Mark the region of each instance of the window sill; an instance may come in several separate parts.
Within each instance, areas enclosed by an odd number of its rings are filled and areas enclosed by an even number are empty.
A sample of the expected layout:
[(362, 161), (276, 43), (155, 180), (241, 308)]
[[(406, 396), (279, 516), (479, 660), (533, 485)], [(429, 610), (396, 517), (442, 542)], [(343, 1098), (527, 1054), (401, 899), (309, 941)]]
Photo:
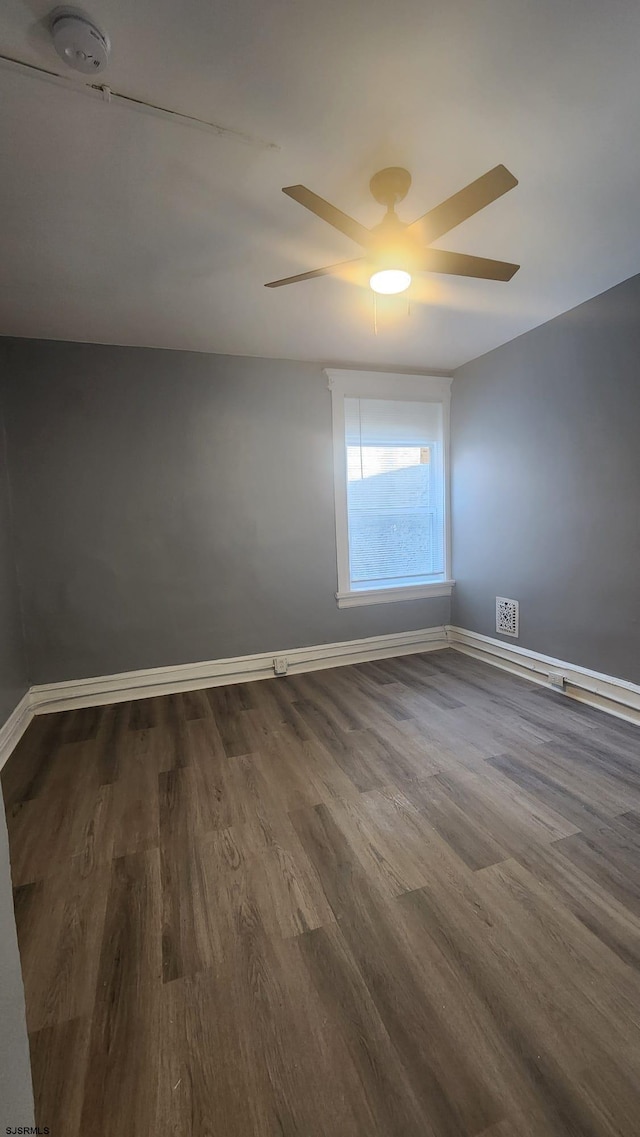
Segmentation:
[(371, 589), (343, 592), (336, 593), (336, 600), (339, 608), (345, 608), (359, 606), (424, 599), (432, 597), (450, 596), (455, 582), (451, 580), (447, 580), (411, 586)]

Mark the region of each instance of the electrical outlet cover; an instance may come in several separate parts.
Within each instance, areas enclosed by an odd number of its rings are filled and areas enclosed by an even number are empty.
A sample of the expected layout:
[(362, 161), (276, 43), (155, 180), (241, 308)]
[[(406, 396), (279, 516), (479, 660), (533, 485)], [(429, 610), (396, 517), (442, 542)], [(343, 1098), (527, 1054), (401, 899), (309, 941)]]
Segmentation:
[(564, 675), (560, 673), (550, 671), (548, 674), (549, 682), (552, 687), (561, 690), (565, 690), (566, 680)]

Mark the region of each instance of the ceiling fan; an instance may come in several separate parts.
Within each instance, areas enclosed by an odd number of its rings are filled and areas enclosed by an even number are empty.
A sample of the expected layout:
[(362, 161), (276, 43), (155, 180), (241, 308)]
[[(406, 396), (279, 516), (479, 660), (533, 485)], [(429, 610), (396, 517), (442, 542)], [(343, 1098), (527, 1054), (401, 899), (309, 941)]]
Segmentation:
[(265, 286), (272, 288), (341, 272), (345, 267), (367, 260), (371, 266), (370, 285), (375, 292), (389, 294), (404, 292), (411, 285), (412, 272), (432, 272), (509, 282), (520, 266), (515, 264), (431, 248), (433, 242), (516, 186), (519, 181), (502, 165), (498, 165), (412, 223), (402, 222), (395, 212), (395, 205), (406, 196), (411, 184), (411, 176), (405, 168), (391, 167), (379, 171), (371, 178), (370, 189), (374, 199), (388, 209), (380, 224), (369, 229), (302, 185), (284, 187), (282, 191), (364, 248), (366, 256), (270, 282)]

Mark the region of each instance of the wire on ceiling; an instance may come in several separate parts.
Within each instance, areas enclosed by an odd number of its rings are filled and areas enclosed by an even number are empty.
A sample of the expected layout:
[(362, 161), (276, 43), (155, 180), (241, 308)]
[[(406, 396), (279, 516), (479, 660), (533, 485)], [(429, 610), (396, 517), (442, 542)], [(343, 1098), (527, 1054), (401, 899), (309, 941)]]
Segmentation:
[(78, 83), (58, 73), (37, 65), (0, 53), (0, 63), (55, 83), (78, 93), (83, 93), (97, 97), (107, 102), (118, 101), (133, 109), (158, 115), (176, 123), (196, 127), (221, 137), (227, 137), (245, 144), (267, 150), (279, 151), (281, 147), (277, 144), (235, 129), (179, 112), (115, 90), (105, 85)]

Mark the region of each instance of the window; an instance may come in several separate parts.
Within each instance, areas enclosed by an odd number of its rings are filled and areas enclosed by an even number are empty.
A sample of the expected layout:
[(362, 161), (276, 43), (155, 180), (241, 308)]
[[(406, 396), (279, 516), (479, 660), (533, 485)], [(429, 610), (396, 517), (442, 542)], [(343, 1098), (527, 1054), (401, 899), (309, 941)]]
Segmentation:
[(338, 604), (342, 607), (450, 594), (452, 583), (448, 578), (448, 535), (447, 482), (449, 379), (329, 370), (333, 409), (336, 518), (338, 565)]

